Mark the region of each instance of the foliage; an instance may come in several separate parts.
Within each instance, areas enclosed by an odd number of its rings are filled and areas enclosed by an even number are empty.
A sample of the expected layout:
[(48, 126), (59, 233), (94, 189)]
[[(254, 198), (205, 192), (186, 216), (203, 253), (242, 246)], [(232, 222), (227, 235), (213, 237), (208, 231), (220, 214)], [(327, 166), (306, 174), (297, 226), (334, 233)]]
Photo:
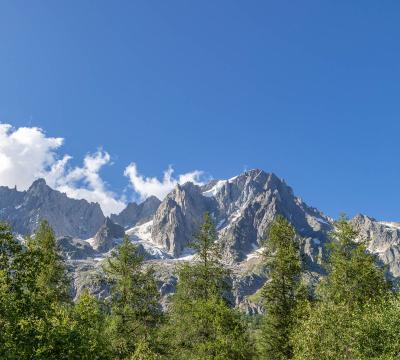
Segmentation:
[(47, 221), (43, 221), (40, 225), (34, 237), (27, 238), (27, 250), (25, 253), (24, 260), (27, 264), (24, 267), (23, 275), (25, 281), (29, 284), (30, 290), (30, 295), (35, 301), (42, 302), (49, 304), (59, 302), (69, 302), (69, 293), (70, 281), (64, 261), (59, 253), (54, 232)]
[[(371, 359), (378, 353), (383, 360), (390, 353), (383, 351), (374, 351), (385, 343), (382, 337), (378, 335), (377, 324), (383, 325), (379, 320), (386, 314), (381, 304), (390, 294), (390, 284), (385, 280), (384, 271), (376, 265), (374, 256), (368, 253), (363, 243), (359, 241), (358, 234), (353, 228), (351, 224), (345, 217), (341, 217), (336, 224), (336, 228), (332, 235), (334, 241), (331, 247), (327, 268), (328, 274), (320, 283), (317, 289), (319, 297), (318, 302), (308, 305), (308, 316), (304, 317), (293, 331), (291, 341), (294, 348), (295, 359)], [(385, 336), (389, 339), (400, 330), (398, 322), (392, 321), (393, 326)]]
[(204, 221), (197, 234), (195, 234), (194, 241), (190, 243), (190, 247), (196, 251), (195, 264), (184, 264), (179, 271), (179, 279), (181, 284), (178, 296), (183, 296), (188, 298), (203, 299), (208, 299), (214, 296), (221, 296), (229, 290), (230, 286), (228, 282), (228, 278), (229, 272), (222, 263), (221, 247), (217, 240), (217, 234), (215, 226), (209, 214), (205, 212)]
[(263, 355), (269, 359), (288, 359), (292, 357), (292, 348), (289, 339), (289, 337), (296, 320), (296, 311), (298, 306), (305, 297), (304, 289), (301, 285), (302, 265), (298, 242), (294, 228), (285, 218), (278, 216), (270, 227), (264, 255), (268, 271), (268, 279), (263, 288), (261, 294), (264, 300), (264, 305), (266, 314), (262, 326), (260, 347)]
[(335, 225), (335, 230), (331, 233), (332, 240), (330, 247), (330, 254), (327, 265), (328, 276), (322, 279), (318, 287), (317, 292), (322, 300), (338, 304), (342, 303), (351, 307), (355, 307), (360, 306), (372, 299), (379, 297), (387, 293), (390, 289), (390, 284), (385, 278), (384, 269), (376, 265), (376, 257), (367, 252), (364, 242), (360, 241), (358, 233), (354, 229), (351, 223), (342, 215)]
[[(171, 358), (176, 359), (251, 359), (253, 352), (253, 348), (250, 341), (245, 324), (237, 311), (230, 309), (222, 298), (214, 296), (208, 299), (198, 299), (189, 301), (182, 303), (172, 311), (170, 323), (168, 329), (170, 335), (170, 345), (172, 349)], [(178, 317), (177, 309), (180, 315)]]
[(262, 350), (259, 358), (266, 359), (332, 360), (337, 359), (400, 359), (400, 296), (392, 293), (391, 284), (385, 280), (384, 271), (376, 265), (375, 257), (367, 252), (364, 243), (345, 217), (340, 218), (333, 233), (326, 267), (328, 275), (319, 282), (315, 299), (310, 298), (306, 287), (302, 283), (302, 266), (298, 239), (293, 228), (285, 218), (278, 217), (271, 226), (262, 268), (267, 269), (268, 281), (257, 295), (263, 297), (266, 315), (246, 318), (230, 306), (231, 293), (228, 267), (223, 262), (215, 228), (210, 215), (205, 214), (204, 222), (191, 245), (197, 252), (194, 262), (181, 265), (179, 269), (179, 281), (167, 312), (163, 315), (159, 303), (159, 297), (153, 269), (145, 265), (137, 247), (126, 238), (109, 259), (105, 268), (112, 295), (105, 301), (97, 300), (85, 290), (74, 303), (70, 296), (70, 281), (65, 263), (59, 254), (54, 234), (48, 222), (41, 223), (36, 234), (26, 239), (26, 244), (18, 242), (5, 224), (0, 225), (0, 359), (45, 359), (97, 360), (114, 359), (134, 360), (183, 359), (212, 359), (235, 360), (256, 358), (253, 342), (258, 341)]
[(396, 294), (384, 298), (380, 301), (372, 301), (365, 305), (357, 318), (354, 319), (353, 334), (357, 335), (356, 349), (359, 359), (396, 359), (400, 357), (400, 340), (399, 336), (400, 326), (400, 296)]
[(139, 254), (138, 247), (131, 243), (126, 235), (122, 244), (112, 255), (108, 260), (108, 264), (105, 268), (112, 286), (112, 295), (110, 307), (111, 313), (108, 319), (108, 331), (112, 347), (115, 358), (124, 359), (134, 354), (138, 342), (145, 338), (147, 342), (151, 335), (160, 323), (162, 319), (162, 316), (159, 304), (159, 293), (157, 289), (152, 269), (143, 269), (143, 257)]
[(9, 359), (16, 358), (16, 343), (14, 340), (16, 325), (18, 322), (18, 308), (19, 296), (22, 290), (16, 279), (16, 269), (22, 253), (22, 248), (18, 242), (14, 239), (9, 227), (6, 224), (0, 223), (0, 330), (0, 358)]
[(193, 265), (186, 264), (179, 270), (179, 280), (176, 293), (173, 297), (169, 313), (169, 321), (164, 330), (171, 348), (170, 353), (170, 359), (248, 359), (252, 357), (253, 349), (246, 326), (242, 319), (236, 310), (230, 308), (225, 298), (228, 288), (228, 284), (226, 278), (228, 273), (222, 264), (219, 246), (216, 242), (216, 234), (215, 227), (209, 214), (205, 214), (204, 221), (192, 245), (197, 251), (197, 260)]

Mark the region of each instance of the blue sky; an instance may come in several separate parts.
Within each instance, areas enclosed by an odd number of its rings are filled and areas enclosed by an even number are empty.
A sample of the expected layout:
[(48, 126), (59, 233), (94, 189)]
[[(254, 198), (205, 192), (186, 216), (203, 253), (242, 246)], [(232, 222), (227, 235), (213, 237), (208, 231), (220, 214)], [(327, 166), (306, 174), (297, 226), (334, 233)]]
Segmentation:
[(396, 1), (128, 1), (16, 1), (0, 2), (0, 122), (18, 127), (41, 127), (49, 137), (61, 137), (66, 140), (56, 153), (72, 155), (71, 166), (79, 166), (87, 153), (93, 153), (100, 147), (110, 155), (110, 162), (101, 169), (101, 177), (114, 194), (122, 194), (128, 183), (123, 170), (134, 161), (142, 175), (161, 178), (168, 165), (173, 165), (176, 175), (199, 169), (216, 178), (229, 178), (247, 169), (258, 167), (284, 178), (306, 202), (335, 217), (343, 210), (350, 215), (360, 212), (382, 219), (400, 221), (399, 157), (400, 103), (400, 3)]

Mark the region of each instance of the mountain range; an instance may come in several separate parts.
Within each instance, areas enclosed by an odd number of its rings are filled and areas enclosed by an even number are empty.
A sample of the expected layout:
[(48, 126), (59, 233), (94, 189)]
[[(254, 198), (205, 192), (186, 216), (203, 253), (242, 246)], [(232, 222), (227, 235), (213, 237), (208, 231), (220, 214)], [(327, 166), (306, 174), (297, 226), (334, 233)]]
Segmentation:
[[(50, 188), (43, 179), (36, 180), (26, 192), (0, 186), (0, 221), (8, 222), (15, 233), (22, 236), (34, 233), (40, 221), (46, 219), (54, 229), (61, 252), (69, 264), (74, 281), (74, 296), (86, 287), (101, 297), (108, 293), (101, 279), (102, 270), (101, 263), (126, 234), (139, 246), (147, 262), (156, 268), (160, 290), (166, 302), (169, 296), (174, 290), (177, 281), (174, 269), (182, 261), (191, 261), (194, 255), (188, 246), (201, 223), (205, 212), (209, 212), (215, 221), (226, 264), (232, 269), (232, 280), (233, 286), (232, 301), (247, 312), (259, 311), (257, 294), (266, 278), (264, 269), (260, 266), (262, 249), (270, 225), (277, 215), (282, 215), (290, 221), (298, 233), (303, 258), (310, 273), (320, 276), (324, 271), (321, 265), (325, 255), (326, 244), (330, 241), (329, 233), (334, 227), (334, 221), (317, 209), (310, 206), (294, 194), (292, 188), (274, 174), (254, 169), (227, 180), (213, 180), (201, 187), (189, 182), (175, 187), (162, 201), (153, 196), (139, 204), (131, 203), (120, 213), (105, 217), (99, 204), (69, 198), (64, 194)], [(388, 268), (388, 276), (396, 280), (400, 275), (400, 223), (379, 221), (365, 215), (358, 214), (351, 220), (360, 234), (360, 239), (367, 241), (368, 250), (377, 255), (377, 260)]]

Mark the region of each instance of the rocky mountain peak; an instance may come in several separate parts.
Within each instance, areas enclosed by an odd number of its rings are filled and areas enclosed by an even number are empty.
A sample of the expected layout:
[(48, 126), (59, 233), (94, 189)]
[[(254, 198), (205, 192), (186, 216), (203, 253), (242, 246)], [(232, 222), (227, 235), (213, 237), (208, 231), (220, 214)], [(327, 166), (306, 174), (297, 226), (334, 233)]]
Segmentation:
[(50, 193), (54, 190), (49, 187), (46, 182), (43, 178), (39, 178), (33, 182), (27, 191), (27, 195), (30, 196), (43, 196)]
[(48, 185), (47, 184), (44, 178), (39, 178), (35, 180), (31, 185), (29, 189), (31, 190), (32, 189), (43, 188)]
[(177, 256), (181, 254), (188, 242), (192, 240), (193, 235), (201, 223), (205, 212), (211, 208), (211, 200), (203, 196), (201, 187), (189, 182), (182, 185), (178, 185), (167, 196), (162, 202), (154, 215), (151, 236), (154, 242), (158, 245), (165, 247), (170, 254)]
[(94, 249), (100, 252), (106, 252), (108, 251), (117, 245), (118, 240), (124, 237), (125, 233), (124, 229), (121, 225), (116, 224), (108, 217), (106, 217), (105, 221), (96, 234), (91, 243)]
[[(268, 230), (276, 216), (281, 215), (289, 220), (299, 235), (301, 250), (309, 270), (318, 274), (322, 274), (321, 264), (326, 243), (330, 241), (328, 234), (333, 228), (333, 220), (317, 209), (309, 206), (293, 193), (292, 189), (285, 181), (274, 174), (257, 169), (252, 169), (229, 179), (223, 180), (213, 180), (201, 186), (189, 182), (175, 187), (162, 201), (152, 196), (140, 203), (131, 203), (119, 214), (113, 214), (108, 218), (104, 217), (99, 204), (89, 203), (85, 200), (70, 199), (67, 195), (54, 190), (42, 179), (36, 180), (26, 192), (0, 186), (0, 221), (8, 221), (15, 232), (22, 234), (30, 234), (34, 232), (41, 220), (48, 219), (58, 238), (58, 244), (65, 258), (69, 259), (74, 265), (97, 267), (98, 258), (107, 256), (109, 251), (119, 244), (126, 231), (132, 241), (141, 246), (146, 258), (161, 261), (170, 258), (172, 264), (177, 262), (172, 257), (186, 256), (185, 249), (202, 223), (205, 212), (209, 212), (215, 222), (218, 234), (218, 240), (222, 246), (224, 258), (236, 267), (246, 266), (259, 259), (265, 241), (268, 241)], [(358, 214), (351, 220), (363, 239), (367, 241), (369, 251), (377, 254), (381, 263), (387, 264), (389, 272), (394, 278), (400, 278), (400, 223), (379, 221), (366, 215)], [(246, 291), (255, 292), (262, 284), (266, 277), (255, 277), (243, 286), (248, 290), (240, 290), (242, 294)]]
[(392, 222), (378, 221), (372, 217), (360, 214), (358, 214), (351, 220), (355, 228), (359, 233), (360, 239), (367, 242), (368, 246), (368, 250), (376, 254), (383, 264), (387, 264), (390, 275), (394, 277), (400, 277), (400, 267), (399, 263), (400, 255), (400, 223)]
[[(317, 210), (309, 207), (299, 199), (295, 197), (291, 188), (282, 180), (272, 173), (267, 173), (259, 169), (253, 169), (227, 180), (214, 180), (202, 186), (198, 186), (191, 183), (176, 186), (160, 205), (153, 219), (152, 234), (153, 241), (166, 248), (173, 255), (179, 255), (191, 240), (202, 221), (205, 212), (209, 212), (213, 217), (219, 232), (220, 241), (225, 245), (226, 257), (234, 261), (242, 260), (249, 253), (260, 247), (266, 236), (269, 225), (278, 214), (283, 215), (291, 221), (301, 235), (311, 238), (320, 237), (319, 245), (323, 244), (331, 227), (330, 220)], [(309, 248), (313, 250), (315, 244), (310, 242)]]
[(370, 222), (374, 222), (378, 221), (374, 218), (364, 214), (359, 213), (357, 214), (356, 214), (352, 220), (355, 223)]
[(15, 232), (25, 235), (33, 233), (42, 220), (47, 220), (53, 228), (56, 236), (70, 236), (76, 238), (88, 238), (94, 235), (104, 220), (104, 216), (98, 203), (89, 203), (85, 200), (70, 199), (64, 194), (54, 190), (46, 184), (45, 179), (36, 179), (27, 191), (22, 192), (4, 187), (0, 188), (0, 221), (5, 221), (9, 223)]
[(142, 204), (148, 204), (145, 206), (158, 205), (161, 203), (160, 199), (153, 195), (151, 196), (150, 196), (144, 200)]
[(151, 220), (161, 202), (158, 198), (154, 196), (150, 196), (142, 202), (143, 203), (138, 204), (134, 202), (129, 203), (126, 208), (121, 211), (118, 215), (114, 214), (113, 213), (110, 217), (112, 221), (126, 228), (130, 228), (134, 226), (142, 224)]

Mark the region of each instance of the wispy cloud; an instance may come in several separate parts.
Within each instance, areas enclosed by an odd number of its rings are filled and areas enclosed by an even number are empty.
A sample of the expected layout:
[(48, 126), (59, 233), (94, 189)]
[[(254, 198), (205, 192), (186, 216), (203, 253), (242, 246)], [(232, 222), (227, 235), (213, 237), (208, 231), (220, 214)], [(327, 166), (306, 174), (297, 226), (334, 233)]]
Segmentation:
[(124, 174), (128, 177), (135, 192), (139, 195), (141, 200), (153, 195), (162, 200), (177, 184), (182, 184), (190, 181), (197, 185), (203, 184), (204, 172), (197, 170), (174, 177), (173, 175), (174, 169), (170, 166), (164, 173), (162, 181), (155, 177), (145, 177), (138, 173), (137, 166), (135, 163), (131, 163), (125, 170)]
[(50, 170), (44, 177), (51, 186), (60, 191), (64, 192), (70, 197), (78, 199), (85, 199), (92, 202), (98, 202), (106, 215), (113, 213), (119, 213), (126, 205), (125, 199), (119, 197), (113, 192), (108, 189), (104, 181), (100, 176), (100, 172), (102, 168), (110, 163), (110, 156), (106, 151), (99, 150), (92, 154), (87, 154), (84, 159), (82, 167), (76, 167), (68, 169), (67, 164), (70, 158), (67, 154), (64, 158), (54, 163)]
[[(108, 185), (101, 177), (101, 169), (111, 164), (109, 153), (101, 149), (93, 153), (89, 153), (84, 157), (82, 166), (70, 166), (72, 157), (67, 154), (61, 154), (60, 149), (64, 142), (62, 137), (48, 137), (43, 129), (36, 127), (25, 127), (15, 128), (8, 124), (0, 124), (0, 185), (12, 187), (16, 186), (21, 190), (26, 190), (36, 178), (44, 178), (50, 187), (65, 193), (70, 197), (78, 199), (85, 199), (92, 202), (98, 202), (106, 215), (120, 212), (126, 205), (126, 198), (111, 191)], [(139, 199), (143, 200), (152, 195), (162, 199), (178, 184), (182, 184), (189, 181), (198, 184), (202, 184), (205, 177), (202, 171), (197, 170), (175, 176), (172, 166), (165, 170), (162, 181), (155, 177), (146, 177), (139, 173), (134, 162), (126, 167), (124, 174), (129, 180), (131, 186)]]

